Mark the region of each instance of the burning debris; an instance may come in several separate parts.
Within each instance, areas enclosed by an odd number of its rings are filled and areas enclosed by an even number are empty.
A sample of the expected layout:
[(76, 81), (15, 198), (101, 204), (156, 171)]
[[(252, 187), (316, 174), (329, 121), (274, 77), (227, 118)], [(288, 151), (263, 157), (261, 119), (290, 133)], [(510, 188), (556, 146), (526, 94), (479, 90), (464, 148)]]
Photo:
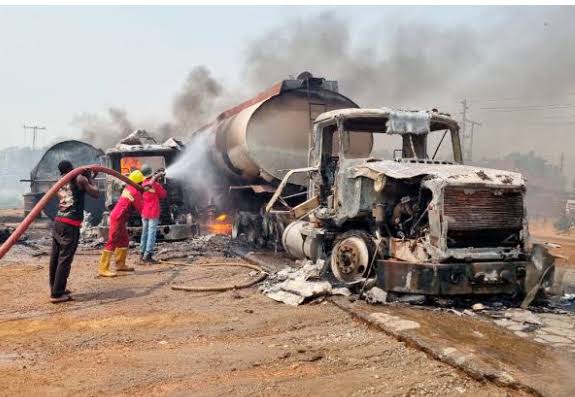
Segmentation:
[(232, 225), (230, 222), (230, 217), (226, 214), (222, 214), (218, 216), (212, 221), (205, 225), (207, 233), (211, 234), (231, 236), (232, 232)]
[(156, 258), (160, 260), (185, 259), (188, 262), (192, 262), (198, 258), (214, 256), (229, 257), (235, 256), (230, 252), (231, 246), (230, 237), (212, 234), (207, 235), (200, 235), (186, 240), (177, 242), (161, 242), (157, 243), (157, 251)]

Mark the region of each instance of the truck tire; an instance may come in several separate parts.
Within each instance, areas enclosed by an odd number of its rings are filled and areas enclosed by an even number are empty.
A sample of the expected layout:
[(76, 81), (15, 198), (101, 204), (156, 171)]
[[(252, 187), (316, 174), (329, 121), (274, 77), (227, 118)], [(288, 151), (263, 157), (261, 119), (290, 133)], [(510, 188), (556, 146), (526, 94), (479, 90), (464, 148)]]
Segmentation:
[(322, 273), (322, 277), (331, 283), (336, 286), (352, 286), (361, 282), (368, 276), (367, 271), (375, 253), (375, 244), (371, 235), (367, 231), (357, 230), (350, 230), (336, 237), (332, 248), (327, 257)]

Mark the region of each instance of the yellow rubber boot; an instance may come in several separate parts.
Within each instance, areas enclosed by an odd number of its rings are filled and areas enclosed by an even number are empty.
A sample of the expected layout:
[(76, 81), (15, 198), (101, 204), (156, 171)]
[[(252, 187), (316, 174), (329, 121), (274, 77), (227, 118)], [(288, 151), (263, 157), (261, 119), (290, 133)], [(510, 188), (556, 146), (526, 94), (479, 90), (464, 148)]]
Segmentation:
[(110, 263), (111, 257), (113, 253), (112, 251), (104, 250), (103, 251), (100, 259), (99, 266), (99, 276), (102, 277), (114, 277), (118, 274), (114, 273), (116, 272), (110, 271)]
[(128, 248), (116, 248), (114, 252), (115, 253), (115, 257), (116, 269), (118, 271), (128, 271), (126, 272), (134, 271), (134, 268), (126, 265), (126, 261), (128, 252)]

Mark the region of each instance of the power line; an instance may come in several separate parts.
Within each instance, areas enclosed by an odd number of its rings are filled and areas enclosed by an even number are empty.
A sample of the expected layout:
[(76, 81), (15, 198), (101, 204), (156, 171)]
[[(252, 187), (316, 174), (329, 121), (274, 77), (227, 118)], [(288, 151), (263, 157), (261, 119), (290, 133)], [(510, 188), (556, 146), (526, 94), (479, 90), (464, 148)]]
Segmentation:
[(501, 110), (505, 111), (520, 110), (537, 110), (558, 109), (571, 108), (575, 107), (575, 103), (570, 103), (566, 104), (559, 104), (537, 105), (511, 106), (491, 107), (482, 107), (478, 110)]
[(501, 113), (506, 113), (527, 112), (540, 112), (551, 111), (566, 110), (575, 108), (575, 106), (568, 106), (570, 107), (555, 108), (551, 108), (543, 109), (545, 108), (533, 109), (513, 109), (503, 110), (505, 109), (497, 110), (479, 110), (483, 113), (494, 113), (492, 114)]
[[(530, 97), (522, 97), (517, 96), (513, 97), (491, 98), (484, 99), (478, 98), (469, 99), (468, 102), (487, 102), (506, 101), (520, 100), (527, 101), (533, 101), (534, 99), (533, 97), (529, 98)], [(575, 96), (575, 92), (570, 92), (566, 93), (560, 94), (560, 96)]]

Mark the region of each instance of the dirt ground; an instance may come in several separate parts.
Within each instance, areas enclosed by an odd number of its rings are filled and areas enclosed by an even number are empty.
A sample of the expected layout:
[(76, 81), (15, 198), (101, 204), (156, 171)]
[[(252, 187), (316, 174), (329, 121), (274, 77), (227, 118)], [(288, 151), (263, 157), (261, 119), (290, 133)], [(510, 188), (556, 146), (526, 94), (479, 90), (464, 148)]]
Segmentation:
[[(113, 279), (96, 278), (96, 255), (77, 255), (69, 282), (75, 301), (55, 306), (48, 302), (47, 273), (47, 257), (32, 258), (20, 247), (3, 259), (0, 268), (0, 292), (3, 297), (0, 313), (0, 395), (197, 395), (201, 396), (244, 395), (280, 396), (329, 394), (333, 396), (383, 395), (388, 396), (513, 396), (524, 394), (477, 381), (381, 332), (356, 321), (330, 303), (292, 307), (277, 303), (261, 295), (255, 288), (223, 293), (194, 293), (171, 290), (170, 283), (202, 285), (240, 281), (248, 277), (249, 270), (159, 265), (138, 268), (134, 274)], [(211, 258), (228, 262), (231, 258)]]
[(530, 222), (530, 232), (533, 240), (541, 242), (547, 242), (559, 245), (559, 247), (552, 249), (552, 252), (566, 257), (566, 260), (559, 261), (559, 265), (571, 268), (575, 268), (575, 236), (571, 236), (566, 234), (561, 234), (556, 231), (551, 221), (541, 220)]
[[(170, 284), (206, 286), (241, 282), (251, 277), (247, 268), (207, 268), (195, 264), (188, 266), (159, 265), (142, 267), (135, 264), (136, 251), (131, 252), (131, 263), (137, 267), (135, 273), (113, 279), (96, 278), (97, 250), (82, 249), (76, 257), (69, 283), (75, 301), (59, 305), (49, 303), (47, 255), (31, 256), (43, 252), (18, 244), (0, 263), (0, 289), (3, 299), (0, 309), (0, 395), (198, 395), (202, 396), (239, 395), (312, 395), (327, 393), (333, 396), (383, 395), (388, 396), (522, 396), (526, 393), (474, 380), (463, 373), (355, 319), (328, 302), (294, 307), (274, 302), (259, 293), (256, 288), (218, 293), (196, 293), (171, 290)], [(531, 228), (536, 239), (560, 244), (559, 253), (575, 260), (575, 240), (559, 236), (546, 226), (535, 226)], [(388, 308), (398, 314), (422, 323), (440, 321), (431, 327), (436, 331), (445, 320), (445, 313), (421, 312), (417, 310)], [(455, 316), (449, 334), (457, 338), (443, 339), (449, 346), (466, 347), (458, 338), (481, 323)], [(46, 221), (39, 221), (28, 234), (32, 240), (48, 233)], [(195, 258), (197, 262), (230, 262), (239, 259), (211, 256)], [(0, 212), (0, 222), (18, 222), (18, 212)], [(467, 352), (481, 352), (482, 346), (467, 346)], [(423, 321), (420, 313), (432, 319)], [(474, 324), (456, 325), (467, 321)]]

